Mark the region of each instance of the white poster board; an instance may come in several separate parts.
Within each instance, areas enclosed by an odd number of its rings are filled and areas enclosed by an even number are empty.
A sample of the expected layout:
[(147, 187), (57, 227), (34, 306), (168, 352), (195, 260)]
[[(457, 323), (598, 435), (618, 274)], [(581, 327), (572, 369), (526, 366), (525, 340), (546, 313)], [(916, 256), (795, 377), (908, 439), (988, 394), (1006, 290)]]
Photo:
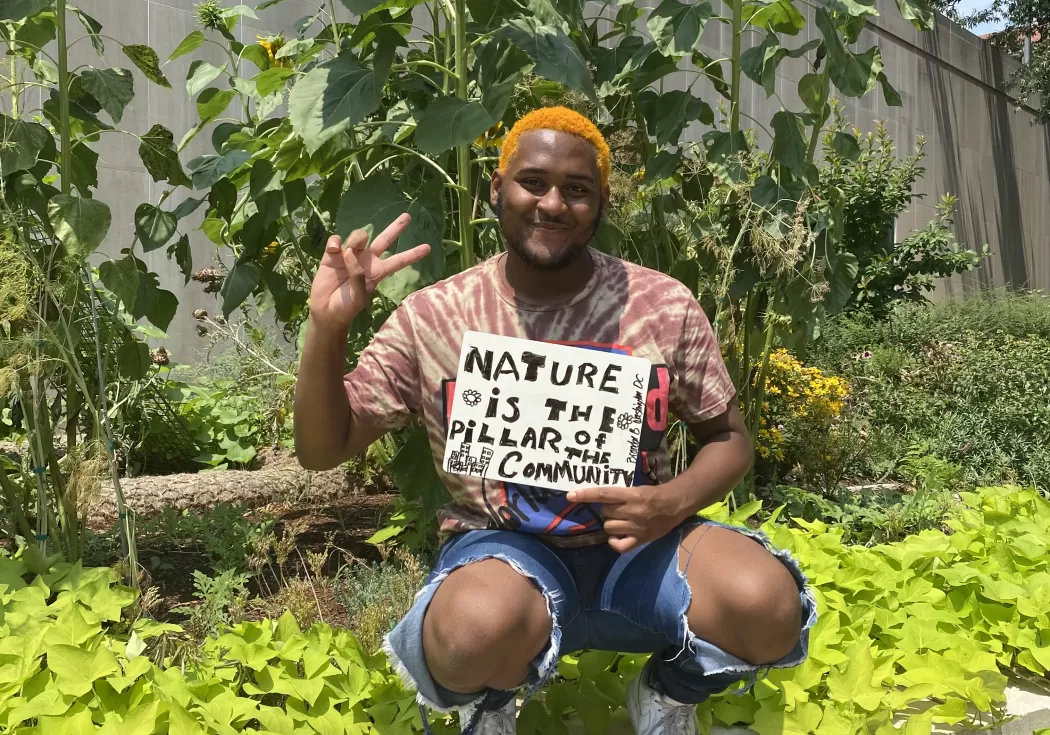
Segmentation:
[(564, 491), (586, 487), (633, 484), (651, 365), (647, 359), (591, 349), (467, 331), (464, 337), (449, 420), (443, 467), (446, 472)]

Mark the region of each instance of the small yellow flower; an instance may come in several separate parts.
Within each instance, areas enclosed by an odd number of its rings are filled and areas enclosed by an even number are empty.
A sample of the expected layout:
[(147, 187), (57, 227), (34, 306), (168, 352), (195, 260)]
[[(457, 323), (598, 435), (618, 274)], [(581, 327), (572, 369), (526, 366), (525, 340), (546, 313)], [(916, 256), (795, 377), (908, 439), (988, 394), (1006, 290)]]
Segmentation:
[(291, 68), (291, 63), (289, 59), (277, 59), (276, 54), (286, 45), (286, 41), (282, 34), (270, 36), (257, 36), (257, 44), (265, 50), (272, 66), (276, 67)]

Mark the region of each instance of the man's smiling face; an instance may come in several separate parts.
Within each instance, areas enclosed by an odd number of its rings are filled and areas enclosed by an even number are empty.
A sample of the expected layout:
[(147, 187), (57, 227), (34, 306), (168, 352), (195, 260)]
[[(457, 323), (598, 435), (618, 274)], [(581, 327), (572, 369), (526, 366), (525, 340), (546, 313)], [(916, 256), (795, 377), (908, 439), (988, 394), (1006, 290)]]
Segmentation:
[(542, 129), (523, 133), (507, 170), (494, 174), (489, 201), (497, 212), (507, 245), (528, 265), (541, 270), (561, 270), (574, 262), (585, 250), (596, 229), (605, 205), (596, 152), (591, 144), (578, 136), (565, 132)]

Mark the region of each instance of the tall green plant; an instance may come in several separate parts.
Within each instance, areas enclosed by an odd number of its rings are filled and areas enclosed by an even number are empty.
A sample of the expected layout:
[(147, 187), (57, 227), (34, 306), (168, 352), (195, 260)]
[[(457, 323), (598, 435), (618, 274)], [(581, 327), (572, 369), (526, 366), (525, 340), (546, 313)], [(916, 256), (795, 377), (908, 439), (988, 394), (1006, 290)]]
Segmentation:
[[(583, 109), (595, 117), (612, 144), (616, 168), (613, 179), (614, 212), (598, 231), (596, 245), (673, 274), (708, 299), (742, 389), (749, 421), (758, 426), (763, 383), (751, 381), (752, 366), (765, 364), (772, 344), (810, 339), (823, 316), (844, 306), (857, 277), (857, 258), (840, 251), (842, 197), (818, 194), (814, 157), (833, 91), (858, 98), (880, 84), (888, 104), (901, 104), (886, 76), (877, 46), (859, 53), (852, 50), (867, 17), (878, 14), (873, 3), (837, 3), (817, 11), (819, 38), (793, 48), (784, 43), (804, 30), (805, 18), (789, 0), (737, 0), (727, 3), (728, 16), (717, 16), (711, 4), (666, 0), (650, 12), (630, 1), (598, 17), (587, 17), (579, 0), (544, 5), (514, 0), (459, 0), (429, 5), (430, 27), (413, 26), (413, 1), (342, 0), (323, 5), (299, 28), (320, 28), (315, 34), (243, 45), (230, 32), (239, 17), (254, 11), (208, 2), (199, 27), (178, 45), (170, 59), (191, 53), (207, 42), (225, 47), (232, 62), (220, 68), (195, 60), (185, 83), (195, 97), (200, 120), (179, 147), (209, 128), (214, 151), (188, 162), (191, 197), (173, 211), (142, 205), (172, 224), (197, 207), (206, 207), (202, 230), (231, 260), (219, 294), (226, 315), (253, 297), (293, 332), (305, 325), (306, 296), (328, 233), (368, 227), (377, 232), (406, 210), (414, 218), (393, 252), (430, 242), (431, 256), (380, 285), (372, 308), (352, 326), (350, 360), (394, 306), (410, 292), (473, 264), (501, 248), (497, 221), (483, 210), (501, 136), (526, 108), (554, 100)], [(798, 83), (804, 109), (778, 112), (770, 121), (750, 121), (741, 108), (750, 81), (772, 95), (778, 65), (788, 57), (809, 59), (813, 69)], [(708, 22), (725, 23), (732, 31), (732, 56), (713, 60), (699, 49), (700, 38)], [(922, 0), (900, 0), (901, 13), (921, 28), (933, 20)], [(686, 90), (663, 91), (663, 81), (677, 70), (690, 74)], [(771, 151), (757, 149), (750, 124), (773, 130)], [(727, 113), (716, 123), (713, 98), (702, 98), (701, 79), (713, 87)], [(711, 126), (699, 145), (682, 140), (688, 125)], [(162, 248), (176, 237), (174, 225), (150, 243)], [(272, 115), (286, 101), (288, 116)], [(762, 42), (745, 50), (750, 35)]]
[[(104, 134), (114, 133), (135, 93), (130, 70), (85, 66), (70, 70), (68, 49), (80, 40), (89, 41), (101, 59), (110, 40), (95, 19), (60, 0), (0, 4), (0, 37), (8, 50), (4, 86), (11, 104), (10, 116), (0, 115), (4, 146), (0, 155), (0, 259), (6, 301), (0, 315), (0, 399), (6, 407), (2, 433), (25, 443), (26, 462), (5, 461), (0, 473), (3, 496), (0, 506), (9, 534), (36, 539), (38, 553), (58, 552), (70, 560), (80, 559), (82, 551), (79, 517), (108, 471), (117, 495), (125, 555), (133, 584), (138, 579), (132, 520), (123, 502), (115, 454), (116, 444), (111, 417), (120, 413), (119, 404), (110, 402), (109, 390), (142, 379), (150, 371), (150, 356), (133, 319), (146, 316), (158, 327), (167, 327), (177, 302), (173, 294), (156, 288), (156, 276), (129, 255), (123, 265), (107, 262), (99, 270), (103, 282), (123, 297), (125, 311), (121, 311), (110, 290), (97, 285), (87, 262), (108, 235), (111, 223), (110, 207), (95, 197), (98, 155), (91, 147)], [(154, 53), (145, 46), (121, 45), (124, 54), (150, 78), (163, 82)], [(55, 448), (59, 423), (65, 422), (64, 459)], [(85, 36), (70, 42), (71, 24), (84, 28)], [(179, 166), (173, 149), (169, 163)], [(30, 106), (37, 99), (44, 101), (39, 109)], [(113, 126), (98, 117), (103, 111)], [(54, 42), (53, 53), (44, 48)]]

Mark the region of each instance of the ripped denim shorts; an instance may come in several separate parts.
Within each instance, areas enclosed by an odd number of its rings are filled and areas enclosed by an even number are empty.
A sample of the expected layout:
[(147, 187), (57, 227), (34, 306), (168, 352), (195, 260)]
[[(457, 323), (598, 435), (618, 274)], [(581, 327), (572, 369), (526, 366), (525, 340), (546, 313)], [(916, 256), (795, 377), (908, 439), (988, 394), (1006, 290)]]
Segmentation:
[[(762, 669), (795, 667), (807, 657), (809, 633), (817, 618), (816, 603), (801, 571), (788, 552), (775, 549), (761, 533), (698, 518), (687, 521), (669, 535), (622, 555), (605, 544), (576, 548), (558, 548), (547, 545), (532, 534), (498, 530), (474, 530), (453, 537), (443, 546), (434, 568), (410, 611), (387, 637), (384, 648), (401, 677), (417, 691), (421, 711), (428, 707), (441, 711), (463, 708), (474, 713), (462, 732), (471, 732), (481, 712), (502, 708), (517, 693), (492, 690), (472, 695), (457, 695), (437, 685), (426, 666), (423, 647), (423, 619), (440, 582), (458, 568), (488, 558), (498, 558), (532, 581), (545, 597), (554, 624), (549, 645), (533, 662), (526, 698), (547, 682), (561, 655), (584, 649), (656, 654), (649, 666), (650, 686), (681, 703), (698, 703), (746, 678), (752, 686)], [(802, 607), (802, 634), (792, 651), (769, 667), (752, 665), (691, 634), (685, 619), (692, 593), (678, 567), (678, 548), (686, 532), (706, 522), (748, 535), (767, 548), (790, 570), (798, 586)]]

